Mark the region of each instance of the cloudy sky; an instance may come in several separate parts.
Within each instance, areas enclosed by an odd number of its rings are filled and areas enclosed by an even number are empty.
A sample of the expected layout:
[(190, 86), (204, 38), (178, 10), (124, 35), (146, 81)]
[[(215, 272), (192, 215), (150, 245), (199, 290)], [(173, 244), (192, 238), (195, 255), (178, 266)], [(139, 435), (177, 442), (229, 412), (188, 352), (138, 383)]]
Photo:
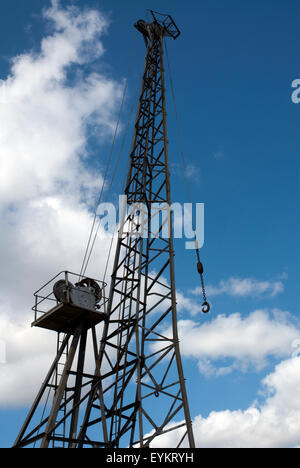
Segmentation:
[[(173, 15), (182, 30), (182, 37), (168, 45), (188, 171), (189, 184), (193, 202), (205, 202), (205, 242), (202, 253), (206, 271), (207, 293), (213, 306), (210, 316), (201, 315), (201, 294), (193, 252), (184, 250), (184, 241), (176, 239), (176, 269), (181, 345), (197, 447), (242, 447), (247, 446), (300, 447), (300, 329), (298, 300), (299, 262), (299, 105), (293, 104), (291, 82), (300, 77), (299, 52), (299, 1), (261, 0), (244, 1), (202, 0), (188, 4), (180, 0), (164, 0), (163, 10)], [(55, 336), (29, 327), (32, 320), (32, 293), (60, 270), (79, 271), (115, 128), (130, 62), (131, 71), (117, 142), (118, 149), (132, 108), (143, 62), (144, 44), (131, 25), (144, 15), (149, 3), (143, 0), (84, 0), (6, 0), (0, 4), (0, 205), (1, 232), (0, 255), (2, 268), (0, 274), (0, 423), (0, 447), (10, 446), (48, 368), (55, 349)], [(173, 201), (188, 202), (181, 170), (174, 113), (171, 100), (168, 114)], [(100, 279), (103, 275), (110, 236), (101, 230), (88, 273)], [(116, 181), (122, 180), (128, 155), (124, 149)], [(161, 446), (172, 445), (172, 434), (156, 442)], [(114, 200), (119, 193), (120, 184), (116, 182), (110, 196)], [(161, 2), (153, 0), (152, 9), (161, 9)]]

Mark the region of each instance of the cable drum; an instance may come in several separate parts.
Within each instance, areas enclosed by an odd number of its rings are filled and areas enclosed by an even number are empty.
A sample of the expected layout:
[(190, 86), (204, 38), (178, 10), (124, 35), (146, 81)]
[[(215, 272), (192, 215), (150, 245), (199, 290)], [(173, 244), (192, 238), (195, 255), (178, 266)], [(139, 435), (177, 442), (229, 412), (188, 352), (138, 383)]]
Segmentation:
[(53, 287), (53, 291), (54, 295), (58, 302), (63, 303), (67, 302), (67, 292), (68, 288), (70, 290), (74, 287), (73, 284), (64, 280), (60, 280), (56, 282)]
[(102, 290), (99, 285), (96, 281), (90, 278), (85, 278), (75, 285), (77, 287), (83, 287), (88, 289), (88, 291), (94, 295), (96, 300), (96, 303), (99, 303), (101, 301), (102, 297)]

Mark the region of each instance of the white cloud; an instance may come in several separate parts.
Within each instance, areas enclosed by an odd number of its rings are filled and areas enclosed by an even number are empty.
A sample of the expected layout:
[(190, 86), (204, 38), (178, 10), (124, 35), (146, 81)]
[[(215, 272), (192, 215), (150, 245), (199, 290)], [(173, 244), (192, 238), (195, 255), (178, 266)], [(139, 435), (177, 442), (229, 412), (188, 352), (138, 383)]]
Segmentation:
[[(90, 168), (87, 159), (88, 134), (91, 126), (99, 139), (99, 149), (102, 141), (112, 137), (117, 109), (120, 101), (122, 86), (100, 73), (89, 72), (89, 63), (102, 58), (104, 51), (101, 38), (107, 27), (107, 21), (99, 11), (73, 8), (62, 9), (57, 1), (53, 1), (51, 8), (44, 12), (45, 19), (52, 28), (51, 33), (42, 40), (40, 51), (24, 53), (13, 59), (10, 74), (4, 81), (0, 114), (0, 202), (1, 232), (0, 255), (2, 267), (0, 274), (0, 340), (5, 341), (7, 364), (0, 366), (0, 405), (30, 403), (48, 368), (56, 348), (55, 335), (42, 330), (29, 328), (33, 317), (30, 313), (33, 292), (62, 269), (79, 272), (92, 219), (90, 205), (101, 185), (101, 174)], [(94, 277), (102, 279), (110, 239), (100, 228), (101, 242), (97, 243), (89, 272)], [(69, 80), (70, 71), (74, 79)]]
[(202, 303), (193, 300), (186, 296), (182, 293), (178, 291), (176, 292), (177, 304), (177, 308), (180, 313), (183, 309), (190, 313), (191, 316), (195, 316), (200, 312), (202, 311)]
[(26, 403), (32, 403), (34, 392), (37, 393), (43, 379), (54, 358), (53, 351), (56, 346), (56, 335), (40, 329), (31, 329), (29, 324), (32, 320), (32, 315), (27, 313), (20, 319), (13, 321), (6, 314), (1, 306), (0, 313), (0, 323), (1, 337), (5, 343), (7, 364), (0, 366), (0, 402), (1, 406), (16, 405)]
[[(23, 317), (18, 317), (14, 321), (4, 312), (2, 307), (0, 307), (0, 339), (5, 345), (6, 364), (0, 364), (0, 406), (7, 408), (10, 406), (14, 407), (18, 406), (31, 405), (55, 357), (55, 353), (57, 344), (57, 335), (53, 332), (38, 328), (31, 328), (30, 324), (33, 320), (31, 313), (25, 313)], [(89, 334), (85, 362), (85, 372), (89, 373), (93, 373), (95, 368), (92, 339)], [(98, 328), (98, 337), (100, 337), (100, 331)]]
[[(255, 279), (251, 278), (242, 278), (232, 277), (227, 280), (221, 280), (217, 286), (207, 285), (206, 290), (209, 297), (225, 294), (236, 297), (242, 297), (251, 296), (258, 297), (274, 297), (283, 292), (284, 290), (284, 284), (281, 280), (276, 281), (272, 280), (268, 281), (259, 281)], [(201, 294), (201, 288), (197, 287), (191, 293), (195, 295)]]
[[(61, 270), (79, 272), (92, 220), (90, 206), (102, 182), (101, 175), (87, 164), (87, 152), (88, 136), (91, 126), (98, 133), (100, 149), (102, 139), (107, 140), (114, 129), (116, 112), (121, 96), (121, 85), (106, 78), (103, 74), (89, 73), (89, 62), (102, 58), (103, 50), (101, 38), (107, 27), (107, 21), (98, 11), (73, 8), (62, 9), (54, 0), (51, 8), (44, 13), (46, 21), (51, 22), (53, 32), (42, 40), (40, 52), (22, 54), (13, 59), (10, 76), (5, 80), (5, 99), (0, 108), (0, 201), (1, 233), (0, 256), (3, 267), (0, 273), (0, 339), (6, 343), (7, 353), (7, 364), (0, 366), (0, 405), (15, 405), (30, 404), (46, 373), (56, 348), (55, 335), (42, 330), (29, 328), (34, 316), (30, 312), (33, 302), (33, 293)], [(87, 274), (102, 280), (111, 238), (100, 229), (101, 242), (97, 242)], [(180, 310), (187, 308), (194, 311), (196, 305), (179, 293), (178, 300)], [(156, 285), (155, 292), (165, 291), (162, 286)], [(71, 71), (75, 79), (67, 81)], [(80, 74), (75, 72), (79, 64)], [(85, 64), (83, 73), (81, 64)]]
[[(45, 16), (53, 21), (54, 33), (42, 41), (41, 50), (39, 54), (23, 54), (14, 58), (10, 75), (5, 82), (5, 99), (0, 108), (0, 154), (1, 160), (0, 183), (0, 202), (12, 205), (36, 196), (47, 195), (56, 191), (78, 195), (78, 191), (89, 190), (99, 186), (99, 176), (95, 177), (84, 162), (87, 141), (86, 136), (87, 126), (92, 123), (98, 126), (98, 133), (103, 137), (111, 134), (113, 123), (114, 113), (121, 94), (120, 86), (102, 75), (94, 73), (79, 76), (73, 85), (68, 85), (68, 73), (71, 67), (101, 56), (103, 52), (100, 37), (106, 26), (106, 21), (95, 10), (80, 14), (72, 9), (62, 10), (57, 7), (52, 7)], [(86, 53), (86, 44), (93, 48), (93, 57)]]
[[(81, 73), (71, 85), (66, 78), (72, 67), (94, 60), (103, 54), (101, 37), (107, 26), (106, 19), (96, 10), (61, 9), (58, 2), (52, 1), (52, 7), (45, 12), (45, 18), (52, 23), (53, 33), (42, 40), (40, 52), (23, 54), (14, 58), (10, 76), (5, 81), (5, 101), (0, 107), (0, 157), (1, 165), (0, 176), (1, 254), (2, 264), (7, 266), (1, 272), (2, 297), (10, 302), (14, 296), (20, 296), (19, 289), (25, 281), (27, 287), (29, 282), (28, 273), (30, 267), (30, 277), (41, 276), (40, 281), (47, 279), (43, 273), (51, 274), (63, 266), (78, 269), (91, 224), (89, 206), (101, 184), (101, 174), (90, 168), (86, 160), (88, 139), (87, 135), (91, 124), (97, 129), (99, 140), (111, 136), (115, 113), (121, 94), (120, 85), (100, 74)], [(104, 236), (102, 248), (102, 258), (107, 242)]]
[[(195, 418), (193, 426), (196, 444), (198, 448), (288, 448), (299, 446), (300, 438), (300, 403), (298, 390), (300, 385), (300, 358), (296, 357), (284, 361), (277, 365), (273, 373), (269, 374), (262, 382), (265, 397), (261, 406), (256, 402), (245, 410), (210, 412), (208, 417), (204, 418), (200, 415)], [(182, 430), (178, 430), (159, 437), (152, 443), (152, 447), (175, 447), (182, 436)]]
[[(268, 363), (271, 358), (281, 359), (291, 355), (293, 350), (292, 344), (300, 335), (300, 325), (294, 321), (289, 313), (276, 310), (270, 312), (263, 310), (257, 310), (245, 317), (237, 313), (228, 316), (220, 315), (211, 321), (201, 325), (191, 320), (179, 320), (180, 349), (183, 356), (197, 358), (199, 371), (207, 376), (221, 376), (229, 373), (236, 369), (245, 372), (251, 367), (257, 370), (263, 369)], [(172, 336), (169, 329), (162, 333), (166, 336)]]

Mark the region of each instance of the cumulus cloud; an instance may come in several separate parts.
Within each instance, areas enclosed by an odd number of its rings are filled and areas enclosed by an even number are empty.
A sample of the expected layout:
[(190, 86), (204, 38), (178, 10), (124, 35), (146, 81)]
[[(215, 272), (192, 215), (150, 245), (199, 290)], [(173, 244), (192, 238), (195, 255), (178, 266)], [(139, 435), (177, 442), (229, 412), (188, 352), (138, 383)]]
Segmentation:
[[(274, 297), (283, 292), (284, 290), (284, 284), (282, 280), (276, 281), (272, 280), (268, 281), (259, 281), (253, 278), (244, 278), (232, 277), (227, 280), (221, 280), (217, 286), (208, 285), (206, 289), (207, 289), (207, 294), (211, 297), (226, 294), (235, 297), (245, 297), (249, 296), (260, 297)], [(195, 295), (201, 294), (201, 288), (197, 287), (191, 293)]]
[[(104, 53), (102, 38), (108, 27), (107, 20), (99, 11), (72, 7), (62, 8), (59, 2), (53, 0), (51, 7), (44, 11), (44, 19), (51, 31), (48, 36), (43, 38), (38, 51), (21, 54), (13, 58), (10, 72), (3, 82), (0, 111), (0, 205), (1, 227), (0, 257), (3, 266), (0, 273), (0, 341), (6, 345), (6, 364), (0, 367), (1, 390), (0, 395), (0, 405), (15, 404), (30, 404), (34, 395), (42, 380), (55, 352), (55, 335), (44, 330), (30, 329), (33, 318), (30, 312), (33, 302), (33, 293), (61, 270), (79, 272), (92, 220), (92, 207), (102, 182), (101, 174), (89, 162), (88, 147), (90, 130), (97, 136), (100, 150), (102, 143), (111, 140), (115, 126), (115, 121), (121, 98), (123, 85), (108, 78), (101, 72)], [(97, 242), (89, 267), (88, 275), (102, 280), (111, 238), (100, 226), (99, 235), (101, 242)], [(179, 310), (196, 311), (196, 304), (178, 293)], [(158, 294), (165, 291), (162, 285), (157, 285), (155, 289)], [(95, 74), (94, 60), (99, 64), (99, 72)], [(103, 158), (99, 153), (100, 167)]]
[(34, 393), (37, 392), (45, 375), (53, 360), (53, 351), (56, 345), (56, 338), (54, 334), (45, 332), (40, 329), (31, 329), (29, 325), (32, 320), (32, 316), (26, 312), (23, 317), (13, 321), (7, 316), (7, 310), (1, 308), (0, 313), (0, 322), (1, 336), (4, 337), (6, 360), (6, 364), (0, 366), (0, 402), (1, 406), (15, 405), (32, 402)]
[[(0, 341), (6, 345), (6, 364), (0, 366), (0, 404), (26, 404), (30, 402), (47, 369), (55, 351), (55, 334), (29, 329), (33, 317), (28, 313), (32, 305), (32, 293), (62, 269), (79, 272), (92, 219), (91, 208), (102, 181), (100, 173), (91, 168), (88, 159), (88, 137), (91, 127), (98, 138), (99, 146), (111, 139), (122, 92), (122, 84), (107, 78), (101, 71), (101, 60), (104, 53), (101, 37), (107, 28), (107, 20), (99, 11), (72, 7), (62, 8), (58, 1), (52, 1), (51, 7), (44, 12), (44, 19), (52, 31), (42, 40), (39, 51), (21, 54), (13, 59), (10, 73), (3, 81), (0, 111), (0, 201), (1, 231), (0, 255), (3, 268), (0, 273)], [(89, 275), (102, 279), (110, 238), (100, 228), (101, 242), (97, 244)], [(90, 66), (97, 59), (99, 64), (99, 72), (92, 71)]]
[[(101, 183), (101, 175), (89, 167), (87, 148), (89, 131), (92, 125), (99, 137), (99, 145), (112, 134), (117, 108), (121, 95), (121, 84), (109, 79), (102, 73), (88, 70), (91, 61), (102, 59), (104, 50), (101, 38), (107, 27), (107, 21), (97, 10), (61, 8), (58, 2), (53, 0), (51, 8), (44, 12), (45, 19), (52, 28), (52, 32), (42, 40), (40, 51), (21, 54), (13, 59), (10, 74), (3, 81), (0, 111), (0, 202), (1, 232), (0, 255), (3, 267), (0, 273), (0, 340), (5, 346), (7, 364), (0, 364), (0, 406), (30, 404), (53, 358), (56, 336), (43, 330), (29, 328), (31, 321), (32, 292), (62, 269), (79, 270), (91, 222), (91, 206), (96, 192)], [(282, 358), (288, 354), (290, 343), (298, 337), (297, 327), (285, 313), (280, 318), (265, 311), (259, 311), (243, 319), (238, 313), (228, 318), (219, 316), (210, 324), (200, 325), (193, 321), (179, 321), (183, 356), (196, 358), (206, 373), (230, 373), (232, 365), (245, 368), (250, 364), (259, 367), (271, 356)], [(223, 446), (250, 444), (259, 444), (259, 440), (269, 444), (300, 444), (297, 438), (299, 415), (298, 401), (291, 392), (300, 385), (297, 379), (299, 361), (296, 359), (282, 363), (264, 382), (266, 390), (270, 393), (262, 407), (254, 406), (245, 411), (212, 413), (206, 420), (198, 416), (194, 422), (197, 446)], [(101, 230), (102, 238), (97, 246), (89, 274), (101, 278), (110, 240)], [(196, 315), (200, 309), (197, 302), (178, 293), (178, 311), (185, 309)], [(229, 366), (217, 367), (214, 363), (223, 358), (233, 360)], [(277, 295), (273, 286), (265, 287), (262, 293)], [(162, 441), (164, 447), (174, 444), (170, 438)], [(84, 72), (77, 73), (77, 67), (83, 65)], [(71, 70), (74, 78), (71, 82), (69, 76)]]
[[(300, 329), (299, 323), (295, 321), (289, 313), (276, 310), (270, 312), (266, 310), (257, 310), (244, 317), (237, 313), (227, 316), (221, 314), (210, 322), (201, 325), (191, 320), (179, 320), (180, 349), (183, 356), (197, 358), (199, 371), (207, 376), (221, 376), (229, 373), (236, 369), (244, 372), (250, 369), (261, 370), (269, 363), (270, 358), (281, 359), (291, 355), (293, 342), (299, 337)], [(163, 332), (164, 336), (171, 336), (170, 329)]]
[(27, 270), (47, 270), (52, 272), (63, 265), (78, 269), (91, 222), (90, 205), (101, 184), (101, 174), (90, 168), (87, 159), (88, 134), (91, 124), (97, 131), (100, 141), (111, 136), (116, 112), (121, 94), (121, 85), (95, 72), (80, 73), (71, 84), (67, 79), (71, 69), (76, 77), (76, 66), (101, 58), (103, 53), (101, 37), (107, 26), (107, 20), (97, 11), (72, 8), (62, 9), (57, 1), (53, 1), (51, 8), (44, 12), (45, 19), (52, 25), (52, 33), (43, 39), (39, 53), (25, 53), (13, 58), (11, 72), (5, 81), (5, 99), (0, 108), (0, 155), (1, 159), (0, 184), (1, 243), (0, 247), (2, 262), (8, 269), (1, 271), (2, 296), (12, 298), (10, 284), (21, 286), (28, 276)]
[[(300, 438), (300, 402), (298, 394), (298, 389), (300, 385), (300, 358), (296, 357), (284, 361), (277, 365), (273, 373), (269, 374), (262, 382), (264, 397), (262, 404), (254, 403), (247, 409), (233, 411), (227, 410), (216, 412), (211, 412), (207, 418), (198, 415), (193, 423), (196, 447), (201, 448), (290, 448), (299, 446)], [(153, 448), (175, 447), (183, 435), (182, 429), (164, 435), (156, 439), (152, 444)]]
[[(0, 204), (12, 204), (58, 191), (78, 196), (78, 191), (82, 192), (99, 186), (99, 178), (94, 176), (85, 163), (87, 139), (87, 129), (90, 124), (96, 125), (100, 136), (104, 137), (111, 134), (116, 109), (121, 93), (120, 85), (98, 73), (80, 74), (72, 85), (68, 85), (68, 72), (74, 67), (101, 57), (104, 51), (100, 39), (106, 27), (106, 20), (96, 11), (80, 12), (71, 8), (62, 11), (55, 1), (52, 7), (44, 14), (53, 27), (53, 34), (43, 39), (39, 53), (22, 54), (13, 59), (11, 71), (5, 82), (5, 98), (0, 108), (1, 127), (0, 132), (0, 149), (1, 161), (0, 184)], [(87, 46), (94, 50), (87, 52)]]
[(181, 310), (186, 310), (191, 316), (195, 316), (201, 312), (202, 310), (202, 302), (196, 301), (185, 295), (179, 291), (178, 290), (176, 294), (177, 302), (177, 307), (179, 312), (183, 311)]

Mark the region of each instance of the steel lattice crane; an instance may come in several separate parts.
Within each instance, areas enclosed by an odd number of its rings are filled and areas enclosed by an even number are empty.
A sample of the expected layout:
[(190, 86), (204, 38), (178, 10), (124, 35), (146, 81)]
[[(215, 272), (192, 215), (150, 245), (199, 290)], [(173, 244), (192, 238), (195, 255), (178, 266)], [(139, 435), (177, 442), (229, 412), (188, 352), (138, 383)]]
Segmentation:
[[(143, 35), (146, 47), (146, 56), (142, 87), (135, 124), (135, 131), (130, 156), (130, 164), (125, 191), (127, 197), (118, 238), (109, 295), (105, 297), (105, 284), (85, 277), (77, 277), (75, 285), (71, 280), (72, 274), (65, 272), (55, 280), (53, 294), (44, 288), (36, 293), (35, 316), (34, 325), (58, 332), (60, 337), (57, 355), (15, 443), (15, 447), (35, 446), (80, 448), (89, 446), (109, 448), (130, 447), (149, 447), (155, 438), (173, 431), (176, 446), (195, 447), (194, 439), (178, 340), (174, 265), (173, 222), (170, 210), (171, 203), (167, 132), (163, 44), (166, 37), (176, 38), (181, 34), (172, 18), (151, 11), (152, 22), (138, 21), (134, 27)], [(94, 352), (94, 373), (86, 370), (85, 358), (89, 335)], [(102, 335), (99, 348), (95, 327)], [(41, 402), (46, 399), (48, 403), (41, 412)], [(51, 298), (55, 301), (48, 310), (46, 306)]]

